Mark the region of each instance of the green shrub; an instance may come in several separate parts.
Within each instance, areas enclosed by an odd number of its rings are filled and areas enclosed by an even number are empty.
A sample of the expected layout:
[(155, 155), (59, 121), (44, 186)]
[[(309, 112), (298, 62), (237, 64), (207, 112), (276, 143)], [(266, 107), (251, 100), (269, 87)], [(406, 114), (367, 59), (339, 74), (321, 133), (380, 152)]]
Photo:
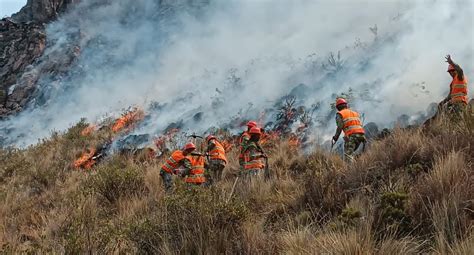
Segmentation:
[(134, 195), (144, 194), (146, 191), (143, 172), (134, 165), (128, 165), (124, 159), (116, 157), (107, 162), (96, 167), (96, 173), (92, 175), (87, 185), (93, 192), (99, 195), (108, 202), (112, 203), (116, 202), (119, 198)]
[(384, 232), (388, 231), (391, 232), (407, 234), (410, 232), (411, 228), (410, 224), (411, 220), (410, 216), (406, 212), (406, 206), (407, 200), (409, 196), (407, 194), (398, 192), (388, 192), (381, 195), (380, 202), (376, 212), (378, 220), (375, 221), (375, 228)]

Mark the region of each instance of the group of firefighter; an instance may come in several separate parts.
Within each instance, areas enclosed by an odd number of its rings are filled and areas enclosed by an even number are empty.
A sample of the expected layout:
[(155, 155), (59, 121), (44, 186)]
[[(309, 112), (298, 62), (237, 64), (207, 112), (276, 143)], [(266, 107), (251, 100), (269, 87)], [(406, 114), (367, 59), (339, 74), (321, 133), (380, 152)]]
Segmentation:
[[(222, 173), (227, 163), (227, 158), (225, 149), (221, 142), (213, 134), (206, 137), (207, 147), (204, 154), (196, 153), (196, 145), (190, 142), (185, 145), (183, 149), (174, 151), (161, 168), (160, 173), (164, 183), (165, 189), (169, 191), (172, 187), (172, 175), (177, 175), (182, 177), (185, 183), (192, 185), (207, 185), (222, 178)], [(242, 133), (239, 140), (239, 162), (241, 175), (247, 178), (252, 178), (262, 176), (265, 168), (268, 168), (268, 157), (260, 145), (259, 142), (262, 135), (262, 130), (254, 120), (247, 123), (247, 130)], [(354, 162), (354, 154), (361, 145), (366, 143), (365, 133), (359, 113), (350, 109), (347, 101), (343, 98), (337, 98), (335, 106), (337, 110), (336, 117), (337, 130), (331, 141), (333, 145), (337, 142), (342, 132), (344, 132), (344, 158), (349, 162)], [(446, 59), (449, 65), (448, 72), (453, 79), (450, 85), (450, 91), (448, 95), (439, 105), (438, 109), (445, 109), (449, 114), (458, 115), (466, 110), (468, 103), (467, 78), (464, 74), (460, 66), (452, 61), (449, 54)]]
[[(205, 154), (195, 153), (196, 149), (196, 145), (191, 142), (186, 144), (182, 150), (175, 150), (162, 166), (160, 172), (162, 178), (166, 189), (169, 190), (172, 186), (172, 175), (178, 175), (184, 178), (184, 182), (194, 185), (205, 185), (221, 179), (223, 171), (227, 164), (227, 158), (225, 149), (222, 143), (213, 135), (207, 135), (206, 140), (207, 146)], [(241, 173), (248, 177), (261, 175), (262, 170), (267, 166), (266, 158), (267, 157), (259, 143), (262, 134), (262, 130), (254, 120), (247, 123), (247, 130), (242, 133), (239, 140), (239, 164), (241, 169)]]

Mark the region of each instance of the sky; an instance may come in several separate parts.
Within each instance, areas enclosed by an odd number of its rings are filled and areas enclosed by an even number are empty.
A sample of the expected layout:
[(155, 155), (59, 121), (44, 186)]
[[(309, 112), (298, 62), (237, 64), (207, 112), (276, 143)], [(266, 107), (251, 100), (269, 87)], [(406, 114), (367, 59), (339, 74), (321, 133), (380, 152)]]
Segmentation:
[(6, 16), (11, 16), (11, 14), (18, 12), (21, 8), (22, 7), (26, 4), (27, 0), (0, 0), (0, 18), (2, 18)]

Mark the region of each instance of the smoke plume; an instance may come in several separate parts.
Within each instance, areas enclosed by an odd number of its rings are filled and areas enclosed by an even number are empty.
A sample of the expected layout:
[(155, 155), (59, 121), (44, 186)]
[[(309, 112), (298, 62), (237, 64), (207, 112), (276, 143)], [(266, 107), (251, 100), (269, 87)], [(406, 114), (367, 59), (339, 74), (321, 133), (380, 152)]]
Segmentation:
[(0, 123), (1, 133), (6, 143), (21, 146), (32, 144), (49, 135), (52, 130), (64, 130), (84, 117), (93, 123), (106, 115), (116, 115), (129, 106), (138, 106), (148, 109), (151, 103), (159, 108), (137, 132), (155, 134), (162, 132), (170, 123), (182, 120), (185, 128), (191, 132), (202, 133), (212, 126), (222, 126), (236, 118), (259, 118), (267, 108), (263, 121), (272, 120), (272, 109), (283, 96), (293, 92), (299, 104), (313, 109), (314, 134), (323, 138), (334, 132), (334, 110), (329, 106), (340, 93), (350, 94), (350, 106), (363, 113), (365, 122), (374, 122), (383, 127), (392, 127), (400, 115), (407, 114), (413, 122), (425, 113), (430, 103), (440, 101), (447, 95), (450, 79), (446, 71), (445, 55), (451, 53), (454, 61), (460, 64), (469, 78), (472, 73), (473, 63), (473, 1), (421, 1), (329, 0), (313, 1), (303, 0), (287, 1), (283, 0), (175, 1), (119, 0), (115, 1), (83, 0), (47, 28), (48, 48), (42, 59), (53, 59), (75, 46), (80, 48), (80, 53), (70, 69), (59, 77), (55, 73), (41, 78), (35, 99), (24, 112)]

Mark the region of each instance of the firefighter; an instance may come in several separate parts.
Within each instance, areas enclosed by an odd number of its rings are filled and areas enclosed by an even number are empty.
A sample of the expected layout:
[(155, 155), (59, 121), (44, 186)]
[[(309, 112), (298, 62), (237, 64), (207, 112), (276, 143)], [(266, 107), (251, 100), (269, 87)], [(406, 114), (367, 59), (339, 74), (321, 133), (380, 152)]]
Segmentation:
[(212, 180), (214, 180), (218, 181), (222, 178), (222, 173), (227, 163), (227, 160), (225, 150), (222, 144), (218, 141), (216, 137), (212, 135), (208, 135), (206, 139), (208, 146), (206, 150), (207, 154), (209, 158), (209, 169), (211, 174)]
[[(190, 152), (186, 157), (186, 159), (188, 159), (190, 163), (190, 167), (185, 167), (183, 171), (179, 174), (183, 177), (185, 182), (188, 184), (195, 185), (202, 185), (206, 183), (206, 178), (205, 176), (206, 172), (205, 163), (205, 159), (204, 155), (197, 153)], [(194, 147), (193, 151), (195, 148), (194, 144), (192, 144)]]
[(333, 143), (336, 143), (342, 131), (344, 131), (345, 136), (344, 139), (344, 155), (346, 159), (350, 162), (354, 161), (353, 155), (360, 145), (366, 142), (365, 134), (360, 117), (358, 113), (349, 109), (348, 104), (346, 100), (342, 98), (338, 98), (336, 101), (336, 107), (338, 111), (336, 115), (336, 122), (337, 126), (336, 133), (333, 137)]
[(247, 124), (247, 130), (242, 133), (239, 140), (239, 152), (240, 150), (239, 157), (239, 164), (242, 171), (244, 168), (244, 162), (243, 151), (250, 138), (249, 132), (253, 127), (257, 127), (257, 123), (254, 121), (249, 121)]
[(188, 156), (197, 148), (193, 143), (189, 143), (184, 146), (183, 150), (177, 150), (173, 152), (162, 167), (160, 171), (160, 176), (162, 177), (165, 188), (168, 191), (170, 191), (172, 187), (172, 175), (178, 173), (178, 168), (192, 169), (192, 162)]
[(450, 85), (450, 90), (448, 96), (440, 103), (441, 107), (445, 105), (449, 113), (453, 113), (457, 115), (461, 115), (461, 114), (467, 107), (468, 101), (467, 78), (460, 66), (452, 61), (451, 56), (447, 54), (446, 58), (446, 62), (449, 64), (447, 72), (449, 73), (452, 78)]
[(267, 156), (262, 149), (259, 143), (261, 136), (261, 129), (255, 126), (250, 129), (248, 133), (250, 137), (248, 141), (243, 150), (244, 165), (243, 174), (249, 176), (259, 176), (263, 171), (265, 167), (265, 160)]

